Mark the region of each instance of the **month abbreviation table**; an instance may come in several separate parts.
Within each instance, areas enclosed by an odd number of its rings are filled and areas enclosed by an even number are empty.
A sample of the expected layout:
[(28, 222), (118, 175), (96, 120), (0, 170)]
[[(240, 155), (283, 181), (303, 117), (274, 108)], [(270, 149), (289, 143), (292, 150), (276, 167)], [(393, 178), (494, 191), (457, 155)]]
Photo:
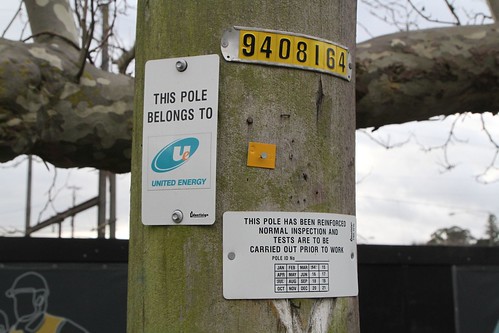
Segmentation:
[(294, 264), (278, 263), (274, 264), (274, 289), (276, 293), (316, 292), (329, 292), (329, 262), (299, 262)]

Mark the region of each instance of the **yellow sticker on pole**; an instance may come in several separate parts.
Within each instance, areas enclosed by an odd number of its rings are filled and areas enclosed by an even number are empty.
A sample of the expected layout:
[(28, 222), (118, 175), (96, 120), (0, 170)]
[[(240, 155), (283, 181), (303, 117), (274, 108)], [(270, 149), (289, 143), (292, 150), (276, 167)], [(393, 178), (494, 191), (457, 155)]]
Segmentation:
[(329, 74), (350, 81), (352, 74), (352, 60), (348, 48), (339, 44), (319, 38), (295, 33), (255, 28), (233, 27), (224, 32), (221, 43), (221, 49), (225, 60), (229, 61), (288, 67), (314, 71)]
[(249, 142), (248, 149), (247, 166), (254, 167), (273, 169), (275, 169), (276, 157), (276, 144), (271, 144), (255, 142)]

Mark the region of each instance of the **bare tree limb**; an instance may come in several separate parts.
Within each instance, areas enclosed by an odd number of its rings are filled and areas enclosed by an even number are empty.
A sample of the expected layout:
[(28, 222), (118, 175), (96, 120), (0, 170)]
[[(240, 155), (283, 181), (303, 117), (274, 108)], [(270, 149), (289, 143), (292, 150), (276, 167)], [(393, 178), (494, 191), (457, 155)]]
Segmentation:
[(10, 28), (13, 23), (15, 20), (17, 16), (18, 16), (22, 9), (23, 2), (21, 0), (18, 8), (15, 14), (9, 22), (3, 32), (1, 36), (3, 39), (5, 36), (5, 35)]
[[(421, 9), (417, 8), (414, 4), (412, 0), (408, 0), (408, 2), (413, 9), (418, 13), (418, 15), (425, 19), (426, 21), (440, 24), (451, 25), (461, 25), (459, 18), (455, 15), (455, 11), (453, 10), (451, 11), (453, 15), (456, 19), (454, 22), (437, 19), (432, 18), (431, 16), (425, 13), (424, 7)], [(446, 4), (449, 5), (447, 1), (448, 0), (445, 0)]]
[(79, 45), (79, 41), (71, 10), (67, 1), (65, 0), (38, 1), (34, 0), (23, 0), (29, 16), (29, 21), (32, 33), (35, 37), (34, 40), (39, 43), (48, 42), (52, 39), (51, 35), (62, 35), (65, 40), (69, 40), (74, 45)]
[[(496, 176), (499, 174), (499, 167), (495, 165), (499, 159), (499, 143), (494, 139), (492, 135), (488, 129), (483, 115), (480, 116), (481, 121), (482, 129), (486, 135), (490, 143), (495, 147), (495, 151), (494, 155), (486, 169), (480, 174), (475, 177), (476, 180), (481, 183), (486, 184), (494, 183), (499, 181), (499, 177)], [(495, 174), (491, 180), (490, 178), (490, 174)]]
[(0, 161), (8, 161), (21, 154), (34, 154), (59, 167), (75, 167), (87, 165), (100, 169), (121, 172), (129, 172), (133, 100), (133, 79), (127, 76), (105, 72), (91, 65), (86, 65), (80, 84), (73, 81), (78, 68), (75, 61), (78, 57), (78, 51), (70, 47), (60, 47), (61, 44), (28, 44), (0, 39)]
[(498, 150), (499, 150), (499, 143), (495, 141), (492, 135), (489, 131), (486, 125), (483, 114), (480, 118), (481, 119), (482, 129), (485, 133), (488, 138), (490, 143)]
[(400, 123), (417, 120), (425, 120), (437, 115), (448, 115), (466, 112), (481, 112), (489, 111), (495, 113), (499, 110), (499, 57), (499, 32), (497, 24), (483, 26), (464, 26), (416, 31), (393, 34), (373, 39), (358, 45), (356, 59), (357, 124), (357, 128), (378, 127), (392, 123)]
[[(82, 48), (79, 55), (78, 62), (78, 70), (75, 77), (76, 82), (79, 82), (82, 75), (84, 71), (85, 65), (89, 54), (89, 50), (92, 42), (95, 26), (96, 21), (95, 20), (96, 10), (94, 4), (94, 0), (90, 0), (90, 10), (88, 8), (88, 1), (85, 2), (83, 9), (83, 14), (81, 17), (80, 25), (83, 32), (82, 37)], [(89, 26), (87, 29), (86, 23), (87, 11), (90, 11), (90, 16), (91, 21)]]
[(370, 13), (372, 16), (386, 23), (395, 26), (400, 31), (406, 31), (418, 29), (418, 26), (416, 22), (413, 18), (415, 11), (408, 6), (406, 4), (396, 0), (385, 1), (381, 0), (360, 0), (366, 5), (371, 8)]
[[(498, 172), (499, 174), (499, 169), (496, 165), (497, 162), (499, 158), (499, 150), (496, 150), (493, 157), (491, 161), (485, 170), (480, 174), (475, 177), (476, 181), (483, 184), (489, 184), (499, 182), (499, 177), (497, 177)], [(490, 180), (490, 174), (494, 174)]]
[[(73, 82), (78, 70), (76, 62), (79, 52), (64, 40), (54, 36), (47, 35), (35, 38), (44, 42), (28, 44), (0, 39), (0, 161), (8, 161), (21, 154), (35, 154), (59, 167), (90, 167), (117, 172), (130, 171), (131, 123), (134, 80), (128, 76), (107, 73), (87, 63), (80, 83)], [(399, 33), (374, 39), (357, 45), (356, 58), (357, 128), (378, 127), (389, 124), (428, 119), (434, 116), (461, 113), (467, 111), (480, 113), (488, 111), (495, 113), (499, 110), (499, 34), (497, 25), (464, 26)]]
[(135, 44), (129, 51), (123, 50), (121, 57), (112, 62), (118, 66), (119, 73), (126, 74), (126, 71), (131, 62), (135, 59)]
[(450, 12), (455, 19), (456, 21), (456, 25), (461, 25), (460, 19), (456, 13), (456, 11), (454, 5), (449, 2), (449, 0), (444, 0), (445, 3)]
[(423, 151), (430, 152), (436, 150), (442, 150), (443, 154), (444, 161), (439, 165), (443, 168), (442, 172), (449, 171), (453, 169), (458, 165), (450, 162), (449, 156), (448, 154), (450, 145), (456, 142), (464, 143), (468, 140), (460, 139), (456, 136), (456, 123), (466, 115), (461, 114), (456, 116), (451, 125), (447, 134), (447, 137), (444, 143), (440, 145), (427, 147), (421, 144), (419, 144)]
[(365, 135), (372, 141), (388, 150), (389, 149), (397, 148), (403, 146), (409, 142), (413, 136), (411, 133), (405, 140), (394, 143), (391, 142), (391, 138), (389, 135), (385, 138), (378, 138), (374, 136), (373, 136), (372, 132), (369, 131), (365, 129), (360, 129), (359, 131)]

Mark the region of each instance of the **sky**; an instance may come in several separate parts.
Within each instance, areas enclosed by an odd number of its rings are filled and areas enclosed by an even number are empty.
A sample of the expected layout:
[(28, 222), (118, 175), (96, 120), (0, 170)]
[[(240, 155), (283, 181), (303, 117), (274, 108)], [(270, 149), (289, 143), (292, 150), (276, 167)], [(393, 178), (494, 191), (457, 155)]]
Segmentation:
[[(429, 240), (432, 233), (438, 229), (455, 225), (469, 229), (474, 236), (479, 238), (484, 236), (485, 224), (489, 214), (499, 215), (499, 181), (499, 173), (496, 168), (480, 177), (494, 159), (496, 150), (482, 129), (480, 116), (465, 115), (433, 119), (429, 121), (385, 126), (373, 132), (369, 129), (356, 132), (357, 219), (359, 244), (422, 244)], [(33, 177), (32, 225), (70, 207), (75, 192), (77, 204), (97, 195), (98, 171), (91, 169), (57, 169), (35, 157)], [(25, 220), (27, 169), (26, 156), (22, 156), (0, 166), (0, 234), (20, 236), (24, 230)], [(357, 41), (361, 42), (375, 36), (395, 32), (397, 28), (386, 11), (370, 8), (359, 0)], [(118, 189), (117, 194), (118, 210), (117, 238), (128, 238), (130, 175), (118, 175)], [(96, 237), (95, 229), (97, 210), (94, 208), (75, 217), (74, 237)], [(425, 0), (414, 2), (434, 18), (444, 21), (453, 19), (440, 1)], [(465, 24), (474, 13), (487, 12), (484, 0), (455, 1), (456, 8), (462, 3), (467, 5), (467, 12), (459, 12)], [(134, 36), (135, 16), (121, 17), (119, 35), (123, 43), (132, 43)], [(9, 22), (18, 5), (17, 1), (1, 1), (0, 6), (0, 22)], [(499, 141), (499, 118), (485, 113), (484, 118), (489, 132)], [(417, 17), (413, 12), (401, 9), (398, 14), (415, 22), (418, 28), (436, 26)], [(447, 149), (447, 161), (456, 166), (448, 171), (445, 167), (444, 150), (436, 148), (446, 143), (453, 122), (455, 137)], [(50, 227), (34, 234), (39, 237), (57, 237), (59, 229)], [(57, 175), (54, 188), (50, 193), (58, 195), (43, 212), (55, 174)], [(62, 237), (72, 237), (69, 219), (62, 224)], [(18, 39), (22, 25), (10, 29), (7, 38)], [(4, 23), (0, 23), (0, 31), (4, 30)], [(386, 145), (397, 147), (387, 149)], [(384, 142), (385, 146), (376, 142)]]

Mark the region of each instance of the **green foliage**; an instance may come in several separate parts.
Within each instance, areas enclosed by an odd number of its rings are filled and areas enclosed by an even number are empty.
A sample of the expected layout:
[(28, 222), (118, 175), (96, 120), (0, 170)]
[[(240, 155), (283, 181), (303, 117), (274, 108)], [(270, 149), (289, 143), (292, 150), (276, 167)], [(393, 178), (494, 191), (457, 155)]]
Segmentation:
[(431, 245), (472, 245), (476, 239), (471, 235), (471, 233), (468, 229), (464, 229), (460, 227), (456, 226), (451, 226), (453, 227), (439, 229), (432, 234), (430, 241), (426, 244)]
[(437, 230), (432, 234), (430, 239), (427, 243), (427, 245), (451, 245), (458, 246), (467, 245), (490, 246), (499, 246), (499, 228), (497, 218), (494, 214), (489, 214), (486, 225), (485, 238), (478, 239), (474, 238), (468, 229), (464, 229), (457, 226), (453, 226), (448, 228), (442, 228)]
[(498, 246), (499, 244), (499, 227), (497, 223), (497, 217), (493, 214), (489, 214), (486, 226), (485, 235), (488, 236), (484, 239), (480, 239), (477, 241), (477, 245), (488, 246)]

